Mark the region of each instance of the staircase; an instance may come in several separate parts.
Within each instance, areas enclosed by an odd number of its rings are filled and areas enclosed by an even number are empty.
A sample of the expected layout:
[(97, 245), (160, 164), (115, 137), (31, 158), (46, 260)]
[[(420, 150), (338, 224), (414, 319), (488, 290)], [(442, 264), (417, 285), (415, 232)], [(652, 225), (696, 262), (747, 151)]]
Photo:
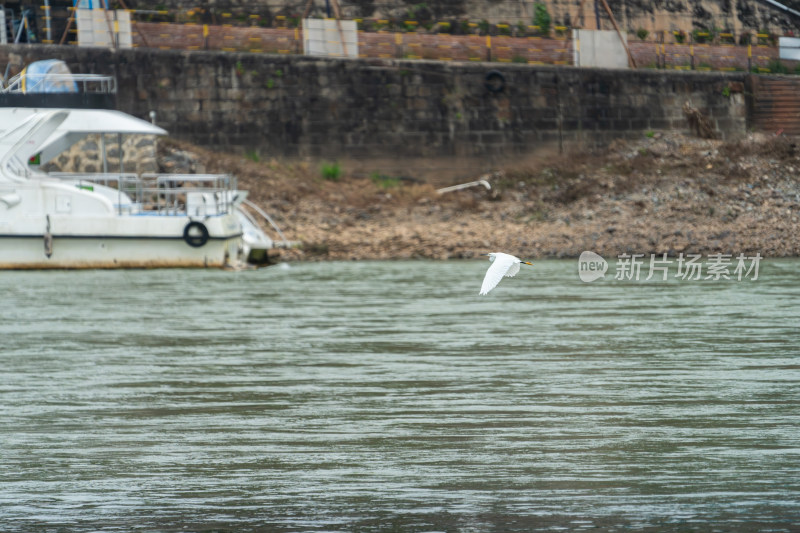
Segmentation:
[(780, 78), (771, 78), (763, 76), (752, 76), (753, 93), (752, 124), (753, 129), (770, 133), (781, 133), (785, 135), (800, 136), (800, 79)]

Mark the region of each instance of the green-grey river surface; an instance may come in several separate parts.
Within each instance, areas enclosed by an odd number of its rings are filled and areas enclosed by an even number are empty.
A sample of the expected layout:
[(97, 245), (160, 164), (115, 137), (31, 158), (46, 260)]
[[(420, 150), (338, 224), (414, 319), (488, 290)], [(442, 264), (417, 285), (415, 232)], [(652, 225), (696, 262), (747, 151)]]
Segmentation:
[(615, 280), (613, 264), (605, 278), (586, 284), (578, 278), (577, 261), (542, 261), (505, 280), (487, 296), (477, 296), (488, 261), (429, 261), (302, 263), (241, 272), (202, 270), (0, 272), (0, 531), (692, 531), (800, 531), (800, 260), (761, 261), (758, 279), (700, 280)]

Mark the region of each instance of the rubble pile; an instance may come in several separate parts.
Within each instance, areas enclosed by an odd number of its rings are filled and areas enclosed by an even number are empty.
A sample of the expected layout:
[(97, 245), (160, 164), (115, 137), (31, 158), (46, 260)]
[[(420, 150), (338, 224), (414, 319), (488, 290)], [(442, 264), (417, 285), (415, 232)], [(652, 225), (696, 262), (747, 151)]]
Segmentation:
[(195, 147), (180, 149), (197, 154), (209, 172), (229, 172), (238, 175), (241, 188), (251, 190), (250, 197), (277, 219), (287, 237), (304, 245), (281, 253), (285, 260), (332, 260), (430, 258), (470, 258), (497, 249), (525, 258), (576, 257), (585, 249), (611, 257), (624, 253), (664, 254), (760, 253), (762, 257), (800, 256), (800, 238), (797, 231), (800, 212), (800, 148), (795, 139), (754, 134), (737, 141), (692, 138), (670, 133), (652, 133), (634, 141), (618, 141), (600, 153), (582, 153), (545, 157), (526, 168), (511, 166), (493, 174), (490, 191), (481, 186), (439, 195), (432, 186), (375, 175), (368, 179), (343, 176), (337, 180), (325, 180), (316, 165), (250, 161), (238, 155), (211, 153)]

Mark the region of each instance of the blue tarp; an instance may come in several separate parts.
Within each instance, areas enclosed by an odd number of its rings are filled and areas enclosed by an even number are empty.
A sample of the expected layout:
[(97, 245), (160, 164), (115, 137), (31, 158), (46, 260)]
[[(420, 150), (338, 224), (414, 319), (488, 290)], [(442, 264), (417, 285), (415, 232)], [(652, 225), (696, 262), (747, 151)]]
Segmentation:
[(74, 80), (68, 66), (63, 61), (52, 59), (33, 62), (26, 67), (21, 74), (24, 76), (22, 87), (23, 93), (78, 93), (78, 87)]

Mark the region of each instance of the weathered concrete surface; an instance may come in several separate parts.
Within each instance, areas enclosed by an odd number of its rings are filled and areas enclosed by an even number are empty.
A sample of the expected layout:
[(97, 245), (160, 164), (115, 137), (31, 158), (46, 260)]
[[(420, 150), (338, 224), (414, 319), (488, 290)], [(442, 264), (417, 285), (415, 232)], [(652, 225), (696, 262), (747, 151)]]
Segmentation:
[[(617, 21), (623, 29), (634, 31), (640, 28), (655, 31), (681, 29), (688, 32), (696, 28), (719, 29), (736, 32), (765, 30), (778, 33), (800, 29), (796, 20), (787, 13), (764, 2), (721, 0), (674, 0), (659, 2), (647, 0), (607, 0)], [(341, 2), (343, 17), (348, 18), (379, 19), (396, 18), (402, 20), (411, 19), (422, 22), (469, 20), (476, 22), (486, 20), (492, 23), (529, 24), (533, 22), (534, 2), (521, 2), (514, 0), (445, 0), (382, 2), (371, 0), (353, 0), (349, 2)], [(252, 14), (259, 15), (261, 21), (272, 23), (276, 16), (297, 17), (303, 12), (305, 4), (286, 0), (261, 0), (256, 2), (241, 0), (165, 0), (159, 4), (173, 10), (192, 11), (194, 22), (230, 22), (222, 13), (231, 13), (235, 19), (245, 19)], [(571, 0), (540, 0), (546, 5), (554, 26), (562, 25), (595, 29), (599, 21), (601, 29), (612, 29), (609, 17), (600, 4)], [(154, 2), (147, 0), (129, 0), (128, 4), (131, 8), (154, 9)], [(313, 2), (311, 14), (315, 16), (326, 16), (326, 2)], [(780, 2), (796, 10), (800, 10), (800, 3), (795, 0), (783, 0)]]

